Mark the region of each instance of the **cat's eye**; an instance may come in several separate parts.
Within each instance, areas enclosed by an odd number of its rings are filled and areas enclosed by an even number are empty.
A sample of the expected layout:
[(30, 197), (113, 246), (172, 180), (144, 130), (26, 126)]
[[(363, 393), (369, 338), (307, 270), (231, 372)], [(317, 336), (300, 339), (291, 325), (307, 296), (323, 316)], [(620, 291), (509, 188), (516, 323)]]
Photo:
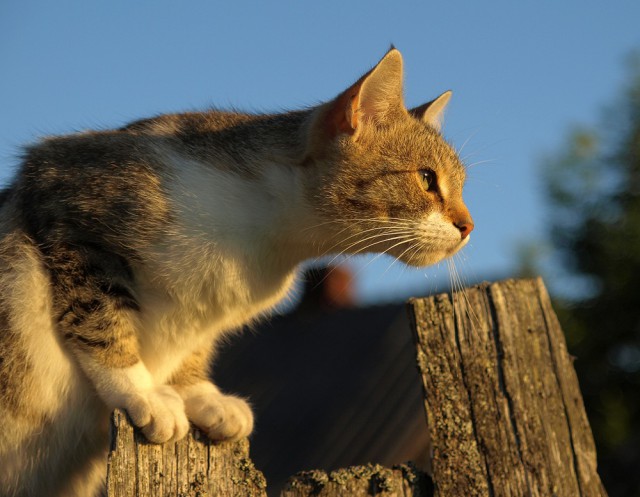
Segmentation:
[(432, 170), (427, 169), (418, 171), (420, 177), (421, 183), (425, 191), (431, 191), (435, 190), (436, 186), (436, 178), (435, 174)]

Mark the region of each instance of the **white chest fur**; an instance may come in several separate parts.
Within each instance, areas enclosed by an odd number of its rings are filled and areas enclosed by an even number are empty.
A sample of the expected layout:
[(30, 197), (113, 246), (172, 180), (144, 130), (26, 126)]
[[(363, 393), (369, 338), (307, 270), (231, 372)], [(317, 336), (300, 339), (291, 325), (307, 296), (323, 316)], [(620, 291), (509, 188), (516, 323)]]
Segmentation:
[(236, 330), (267, 311), (284, 298), (294, 279), (294, 271), (273, 274), (263, 268), (255, 267), (238, 257), (225, 257), (202, 250), (198, 255), (187, 250), (170, 258), (175, 265), (165, 269), (165, 278), (146, 278), (141, 289), (141, 332), (140, 336), (141, 354), (144, 362), (157, 380), (165, 380), (186, 355), (207, 345), (225, 333)]
[(305, 257), (288, 243), (277, 243), (288, 237), (287, 231), (304, 221), (307, 209), (297, 193), (300, 189), (294, 171), (279, 167), (269, 168), (269, 175), (256, 178), (242, 178), (221, 168), (172, 156), (170, 164), (175, 171), (171, 179), (169, 193), (175, 219), (173, 228), (164, 236), (162, 243), (152, 248), (145, 256), (146, 263), (138, 272), (139, 293), (142, 315), (140, 345), (144, 362), (158, 380), (164, 380), (186, 355), (226, 332), (237, 329), (271, 308), (285, 297), (293, 282), (296, 266)]

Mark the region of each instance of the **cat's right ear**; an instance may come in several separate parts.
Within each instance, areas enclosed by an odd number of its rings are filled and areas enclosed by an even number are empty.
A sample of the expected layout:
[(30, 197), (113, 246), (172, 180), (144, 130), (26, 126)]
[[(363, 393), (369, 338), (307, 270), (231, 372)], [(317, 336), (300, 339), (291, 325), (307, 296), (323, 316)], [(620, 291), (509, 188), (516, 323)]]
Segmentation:
[(435, 128), (437, 131), (441, 131), (444, 112), (453, 93), (450, 90), (445, 92), (435, 99), (418, 107), (409, 110), (410, 114)]
[(353, 85), (328, 104), (326, 111), (322, 117), (326, 137), (333, 138), (343, 133), (356, 137), (361, 128), (369, 123), (382, 124), (386, 122), (398, 113), (405, 112), (402, 97), (402, 57), (398, 49), (392, 48), (373, 69), (363, 76)]

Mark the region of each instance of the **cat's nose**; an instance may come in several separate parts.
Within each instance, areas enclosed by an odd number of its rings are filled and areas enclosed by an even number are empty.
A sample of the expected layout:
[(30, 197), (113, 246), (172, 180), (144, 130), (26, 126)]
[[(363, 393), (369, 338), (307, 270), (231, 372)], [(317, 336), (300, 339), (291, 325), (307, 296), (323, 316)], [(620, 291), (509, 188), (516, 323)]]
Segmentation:
[(461, 238), (464, 239), (467, 237), (474, 228), (474, 224), (470, 217), (465, 219), (458, 221), (454, 224), (459, 230), (461, 234)]
[(465, 204), (461, 200), (453, 203), (448, 212), (454, 226), (459, 229), (461, 235), (461, 239), (466, 239), (474, 228), (474, 224), (471, 216)]

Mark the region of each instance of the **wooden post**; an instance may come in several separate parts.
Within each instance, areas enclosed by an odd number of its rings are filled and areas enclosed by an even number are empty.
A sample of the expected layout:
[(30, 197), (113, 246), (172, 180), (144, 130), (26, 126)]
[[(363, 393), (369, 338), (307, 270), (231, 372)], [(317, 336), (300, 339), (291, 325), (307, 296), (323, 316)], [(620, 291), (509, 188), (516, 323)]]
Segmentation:
[[(597, 472), (595, 448), (571, 358), (567, 352), (564, 338), (543, 283), (538, 279), (485, 284), (452, 295), (446, 294), (424, 299), (412, 299), (409, 304), (417, 346), (418, 365), (423, 379), (425, 404), (433, 450), (433, 487), (427, 476), (409, 466), (386, 468), (370, 465), (354, 467), (331, 472), (317, 471), (303, 472), (291, 478), (280, 497), (366, 497), (438, 497), (463, 496), (607, 497)], [(203, 497), (207, 496), (266, 497), (266, 483), (262, 473), (256, 470), (248, 455), (248, 442), (213, 444), (194, 430), (181, 442), (162, 445), (150, 444), (131, 426), (123, 412), (115, 411), (112, 421), (112, 447), (109, 455), (107, 485), (109, 497)]]
[(371, 464), (336, 470), (329, 473), (319, 470), (301, 472), (290, 478), (279, 497), (368, 497), (372, 496), (385, 497), (432, 497), (432, 488), (428, 477), (413, 466), (408, 464), (387, 468), (377, 465)]
[[(150, 443), (134, 428), (123, 411), (117, 410), (112, 415), (112, 442), (108, 460), (107, 483), (107, 497), (266, 497), (266, 482), (262, 473), (255, 468), (248, 454), (249, 445), (246, 439), (236, 443), (213, 444), (196, 430), (192, 429), (185, 439), (175, 443), (160, 445)], [(280, 497), (432, 497), (431, 485), (427, 476), (409, 463), (389, 469), (378, 465), (366, 465), (337, 470), (328, 474), (323, 471), (304, 471), (292, 477)]]
[(538, 279), (485, 284), (452, 295), (446, 294), (424, 299), (412, 299), (409, 304), (416, 337), (418, 362), (423, 380), (425, 403), (432, 445), (433, 482), (436, 496), (533, 496), (586, 497), (607, 496), (596, 470), (596, 452), (575, 373), (562, 332), (542, 281)]
[(243, 497), (266, 497), (266, 482), (261, 472), (255, 469), (248, 455), (248, 443), (246, 439), (236, 443), (213, 444), (196, 430), (192, 429), (185, 439), (178, 442), (160, 445), (148, 443), (144, 437), (133, 428), (123, 411), (115, 411), (112, 417), (112, 444), (108, 460), (107, 497), (212, 497), (216, 496)]

